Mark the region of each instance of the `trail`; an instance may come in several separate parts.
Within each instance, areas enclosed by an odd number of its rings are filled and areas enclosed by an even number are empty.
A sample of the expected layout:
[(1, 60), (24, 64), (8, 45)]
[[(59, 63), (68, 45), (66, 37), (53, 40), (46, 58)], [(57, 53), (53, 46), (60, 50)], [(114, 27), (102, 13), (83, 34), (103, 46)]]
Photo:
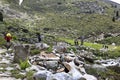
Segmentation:
[(8, 51), (5, 49), (0, 48), (0, 53), (4, 53)]
[[(15, 65), (12, 63), (13, 59), (13, 54), (11, 53), (7, 53), (7, 50), (5, 49), (0, 48), (0, 80), (22, 80), (20, 79), (15, 79), (14, 77), (10, 77), (12, 76), (11, 71), (12, 70), (16, 69), (15, 68)], [(10, 50), (11, 50), (11, 49), (10, 48)]]

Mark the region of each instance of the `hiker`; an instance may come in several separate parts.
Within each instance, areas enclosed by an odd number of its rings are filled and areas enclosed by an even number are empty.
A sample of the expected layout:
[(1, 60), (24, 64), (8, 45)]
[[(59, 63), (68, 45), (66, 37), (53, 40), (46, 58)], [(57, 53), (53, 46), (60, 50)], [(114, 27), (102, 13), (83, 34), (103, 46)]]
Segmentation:
[(79, 45), (78, 39), (76, 39), (75, 38), (74, 43), (76, 46)]
[(36, 33), (37, 39), (38, 37), (38, 42), (41, 42), (42, 41), (41, 36), (41, 34), (40, 33)]
[(84, 43), (85, 36), (84, 38), (84, 36), (80, 36), (78, 39), (82, 40), (81, 41), (80, 45), (83, 45)]
[(11, 47), (12, 43), (10, 42), (12, 38), (11, 34), (9, 33), (5, 33), (4, 36), (5, 41), (6, 40), (5, 48), (6, 46), (7, 50)]
[(7, 42), (11, 42), (10, 41), (12, 38), (11, 34), (9, 32), (5, 34), (5, 37), (4, 37)]

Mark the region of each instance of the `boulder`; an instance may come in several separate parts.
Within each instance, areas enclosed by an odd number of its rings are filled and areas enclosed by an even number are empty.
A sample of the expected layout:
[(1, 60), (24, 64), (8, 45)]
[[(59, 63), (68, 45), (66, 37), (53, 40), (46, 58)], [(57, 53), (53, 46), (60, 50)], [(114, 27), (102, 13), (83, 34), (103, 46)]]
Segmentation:
[(73, 80), (72, 76), (71, 76), (68, 74), (64, 72), (60, 72), (62, 73), (58, 73), (54, 74), (52, 78), (54, 78), (50, 80)]
[(58, 65), (58, 61), (47, 61), (46, 60), (45, 65), (47, 69), (51, 69), (55, 71), (56, 70), (57, 70)]
[(15, 52), (14, 57), (14, 62), (15, 62), (19, 63), (21, 59), (23, 61), (27, 60), (27, 59), (29, 55), (30, 50), (30, 46), (29, 45), (25, 45), (23, 46), (22, 44), (18, 44), (14, 46), (15, 51), (14, 54)]
[(34, 80), (49, 80), (51, 79), (47, 79), (47, 77), (52, 75), (52, 73), (48, 71), (44, 70), (41, 70), (39, 71), (33, 75)]
[[(104, 72), (107, 71), (107, 68), (104, 66), (96, 64), (93, 65), (87, 64), (85, 66), (84, 64), (86, 72), (89, 72), (89, 70), (93, 70), (97, 72), (95, 73), (100, 72)], [(93, 72), (93, 74), (94, 74), (94, 73)], [(96, 75), (97, 74), (95, 74), (95, 75)]]
[(33, 80), (74, 80), (70, 75), (64, 72), (56, 73), (57, 74), (52, 74), (51, 72), (44, 70), (45, 71), (40, 71), (34, 74), (33, 78), (35, 79)]
[(39, 60), (51, 61), (58, 61), (59, 59), (59, 57), (52, 53), (47, 53), (44, 51), (41, 52), (39, 57), (42, 58)]
[(48, 47), (50, 46), (45, 43), (35, 43), (36, 48), (41, 49), (39, 50), (50, 48)]
[[(82, 77), (82, 78), (84, 78), (84, 79), (82, 79), (82, 80), (97, 80), (97, 78), (93, 76), (88, 74), (84, 74)], [(80, 80), (81, 80), (81, 79)]]
[(59, 42), (54, 46), (53, 47), (53, 51), (54, 53), (58, 52), (59, 53), (63, 52), (67, 52), (67, 47), (69, 47), (69, 44), (64, 42)]
[(82, 74), (77, 70), (73, 61), (69, 63), (65, 62), (63, 63), (65, 67), (69, 70), (68, 74), (70, 74), (72, 76), (73, 80), (79, 80), (82, 76)]

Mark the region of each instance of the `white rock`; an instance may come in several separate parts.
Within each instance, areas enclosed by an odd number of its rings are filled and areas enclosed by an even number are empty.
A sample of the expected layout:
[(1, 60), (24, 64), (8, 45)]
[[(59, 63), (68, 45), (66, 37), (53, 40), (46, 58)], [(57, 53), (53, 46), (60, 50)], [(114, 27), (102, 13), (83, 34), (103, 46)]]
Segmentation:
[(23, 1), (24, 0), (19, 0), (19, 5), (21, 5)]
[(87, 80), (97, 80), (97, 78), (93, 76), (88, 74), (83, 74), (85, 75), (81, 76)]

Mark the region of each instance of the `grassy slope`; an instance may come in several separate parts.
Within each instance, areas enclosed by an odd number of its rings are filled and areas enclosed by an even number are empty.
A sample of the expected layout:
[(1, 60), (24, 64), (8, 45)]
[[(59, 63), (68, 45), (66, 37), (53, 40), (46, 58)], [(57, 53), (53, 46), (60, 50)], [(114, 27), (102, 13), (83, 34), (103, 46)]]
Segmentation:
[[(60, 35), (58, 30), (57, 32), (57, 29), (64, 29), (68, 31), (61, 33), (61, 30), (60, 32), (62, 37), (65, 34), (69, 34), (65, 36), (71, 37), (78, 36), (83, 34), (85, 35), (90, 33), (94, 31), (94, 32), (98, 33), (99, 32), (117, 32), (120, 28), (120, 23), (116, 21), (117, 22), (112, 22), (112, 19), (114, 10), (111, 6), (110, 4), (104, 3), (101, 1), (100, 0), (98, 4), (102, 6), (106, 6), (109, 7), (105, 10), (105, 14), (100, 14), (96, 13), (92, 14), (87, 14), (81, 13), (83, 14), (78, 14), (76, 13), (80, 10), (71, 3), (75, 0), (62, 0), (61, 1), (57, 0), (43, 0), (39, 2), (32, 0), (31, 1), (27, 0), (21, 5), (23, 6), (18, 6), (17, 1), (14, 1), (14, 3), (12, 3), (8, 0), (5, 1), (7, 1), (11, 4), (11, 8), (24, 12), (27, 12), (31, 17), (34, 21), (35, 24), (31, 24), (31, 26), (33, 26), (39, 28), (37, 29), (42, 31), (42, 29), (46, 27), (51, 28), (53, 28), (55, 33), (56, 32), (59, 36)], [(33, 23), (29, 21), (23, 26), (27, 26), (27, 24)], [(113, 26), (113, 30), (109, 29), (110, 26)], [(36, 19), (38, 18), (43, 18), (39, 20)], [(76, 0), (77, 1), (83, 1), (81, 0)], [(35, 17), (35, 16), (39, 16), (36, 18)], [(57, 4), (60, 3), (60, 5)], [(96, 0), (91, 0), (94, 1)], [(85, 0), (87, 1), (89, 0)]]
[[(120, 51), (120, 46), (118, 46), (108, 45), (108, 51), (103, 54), (107, 54), (109, 55), (109, 57), (113, 58), (120, 57), (120, 53), (119, 55)], [(98, 54), (102, 54), (101, 52), (99, 53), (99, 50), (102, 49), (103, 45), (104, 44), (100, 44), (96, 43), (98, 44), (88, 42), (84, 42), (84, 46), (87, 47), (92, 48), (96, 50), (98, 50), (97, 54), (98, 52)], [(74, 40), (67, 38), (60, 38), (60, 40), (67, 42), (72, 45), (74, 45)], [(80, 40), (79, 43), (80, 45)], [(104, 55), (103, 57), (105, 57)]]
[[(24, 27), (28, 29), (33, 33), (36, 32), (40, 32), (46, 34), (50, 34), (54, 36), (60, 37), (73, 38), (71, 39), (78, 37), (82, 35), (88, 35), (92, 33), (93, 32), (98, 33), (103, 32), (107, 33), (108, 32), (119, 32), (120, 28), (120, 24), (119, 21), (114, 22), (113, 23), (112, 18), (114, 15), (114, 10), (115, 10), (110, 4), (102, 2), (103, 1), (98, 1), (98, 5), (103, 7), (107, 7), (104, 14), (92, 13), (94, 14), (87, 14), (83, 13), (79, 14), (76, 13), (80, 11), (80, 8), (76, 7), (72, 4), (75, 1), (77, 2), (82, 1), (86, 1), (90, 2), (89, 0), (35, 0), (24, 0), (23, 4), (20, 6), (18, 5), (18, 1), (16, 0), (4, 0), (4, 2), (9, 3), (11, 8), (17, 11), (19, 11), (23, 13), (28, 13), (26, 14), (30, 17), (26, 19), (23, 19), (9, 18), (5, 16), (5, 24), (0, 24), (3, 28), (4, 28), (7, 26), (20, 27)], [(50, 28), (50, 30), (48, 31), (44, 31), (43, 28)], [(95, 0), (90, 0), (93, 1), (97, 1)], [(1, 31), (2, 33), (4, 29)], [(47, 33), (44, 33), (45, 32)]]

